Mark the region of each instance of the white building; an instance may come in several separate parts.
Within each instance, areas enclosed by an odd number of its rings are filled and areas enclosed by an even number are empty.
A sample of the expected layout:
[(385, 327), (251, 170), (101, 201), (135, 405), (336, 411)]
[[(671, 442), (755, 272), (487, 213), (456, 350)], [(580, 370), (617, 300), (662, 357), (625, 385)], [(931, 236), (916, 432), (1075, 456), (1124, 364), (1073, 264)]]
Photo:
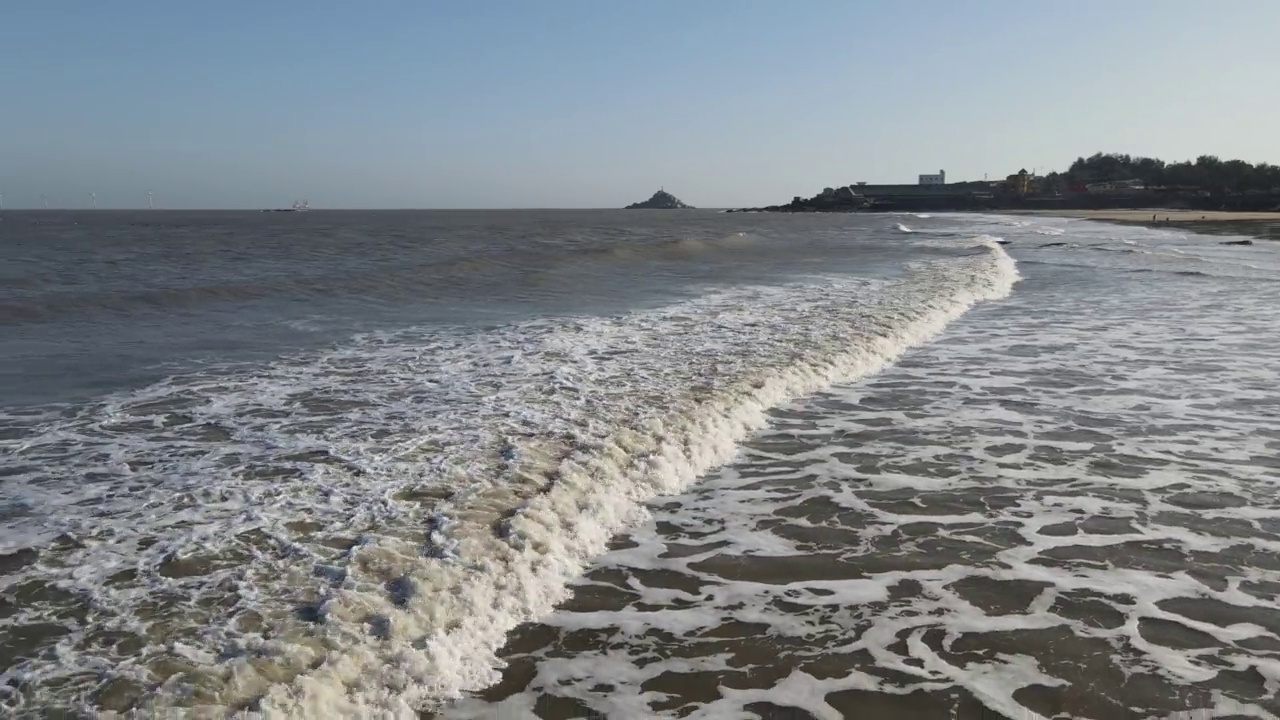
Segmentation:
[(938, 174), (920, 174), (918, 177), (918, 185), (941, 185), (945, 184), (945, 170), (940, 170)]

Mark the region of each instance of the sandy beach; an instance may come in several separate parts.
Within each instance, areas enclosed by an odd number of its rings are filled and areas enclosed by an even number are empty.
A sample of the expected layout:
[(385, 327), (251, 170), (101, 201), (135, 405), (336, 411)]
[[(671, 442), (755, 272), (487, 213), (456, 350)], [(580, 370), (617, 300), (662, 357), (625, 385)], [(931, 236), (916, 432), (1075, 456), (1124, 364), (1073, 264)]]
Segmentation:
[(1280, 212), (1244, 212), (1141, 209), (1143, 210), (1072, 210), (1018, 211), (1009, 214), (1065, 217), (1101, 221), (1119, 224), (1169, 228), (1175, 225), (1178, 229), (1206, 235), (1243, 237), (1267, 240), (1280, 240)]
[(1012, 211), (1008, 214), (1054, 216), (1109, 221), (1151, 223), (1154, 217), (1156, 222), (1219, 222), (1242, 221), (1265, 221), (1280, 222), (1280, 212), (1248, 212), (1148, 209), (1136, 209), (1132, 210), (1044, 210)]

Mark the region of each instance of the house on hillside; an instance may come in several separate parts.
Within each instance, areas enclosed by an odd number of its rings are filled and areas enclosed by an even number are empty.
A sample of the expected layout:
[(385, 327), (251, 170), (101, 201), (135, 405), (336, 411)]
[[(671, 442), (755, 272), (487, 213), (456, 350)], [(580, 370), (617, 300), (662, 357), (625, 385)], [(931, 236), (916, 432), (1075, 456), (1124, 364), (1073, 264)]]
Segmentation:
[(1033, 176), (1028, 173), (1024, 168), (1017, 173), (1008, 176), (1005, 183), (1007, 188), (1011, 191), (1020, 195), (1024, 195), (1030, 192)]

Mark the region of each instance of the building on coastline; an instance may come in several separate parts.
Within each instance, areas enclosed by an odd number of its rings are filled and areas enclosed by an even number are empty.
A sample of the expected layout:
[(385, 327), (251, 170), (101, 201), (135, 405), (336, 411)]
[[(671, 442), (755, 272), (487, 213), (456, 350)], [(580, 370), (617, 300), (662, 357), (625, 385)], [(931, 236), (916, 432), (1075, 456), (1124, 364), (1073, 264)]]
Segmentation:
[(1021, 169), (1018, 173), (1010, 175), (1006, 178), (1006, 185), (1009, 190), (1019, 195), (1026, 195), (1031, 189), (1031, 185), (1033, 178), (1025, 169)]
[(1027, 189), (1020, 193), (1013, 192), (1011, 183), (1003, 181), (973, 181), (947, 182), (945, 170), (939, 170), (938, 174), (920, 174), (916, 184), (871, 184), (861, 180), (842, 187), (828, 187), (812, 198), (794, 197), (789, 207), (795, 212), (817, 211), (849, 211), (861, 209), (890, 209), (903, 211), (948, 209), (955, 210), (980, 209), (988, 207), (1000, 197), (1032, 195), (1035, 189), (1034, 178), (1025, 172), (1011, 177), (1020, 178), (1018, 186)]
[(1086, 191), (1090, 193), (1141, 190), (1145, 189), (1145, 184), (1140, 179), (1129, 179), (1131, 180), (1108, 181), (1085, 184)]

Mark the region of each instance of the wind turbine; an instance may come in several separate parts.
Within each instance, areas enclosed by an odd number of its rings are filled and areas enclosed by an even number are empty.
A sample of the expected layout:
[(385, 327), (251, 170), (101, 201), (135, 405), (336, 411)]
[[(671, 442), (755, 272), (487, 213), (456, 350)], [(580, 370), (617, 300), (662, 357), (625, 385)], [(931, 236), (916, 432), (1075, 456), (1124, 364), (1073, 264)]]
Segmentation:
[(149, 190), (147, 194), (148, 198), (149, 209), (154, 209), (154, 205), (153, 192)]
[(3, 194), (4, 193), (0, 192), (0, 210), (3, 210)]
[(90, 193), (92, 208), (96, 210), (97, 209), (96, 194), (92, 192)]
[(44, 209), (48, 209), (49, 205), (48, 204), (48, 199), (46, 194), (42, 194), (41, 197), (43, 201)]

